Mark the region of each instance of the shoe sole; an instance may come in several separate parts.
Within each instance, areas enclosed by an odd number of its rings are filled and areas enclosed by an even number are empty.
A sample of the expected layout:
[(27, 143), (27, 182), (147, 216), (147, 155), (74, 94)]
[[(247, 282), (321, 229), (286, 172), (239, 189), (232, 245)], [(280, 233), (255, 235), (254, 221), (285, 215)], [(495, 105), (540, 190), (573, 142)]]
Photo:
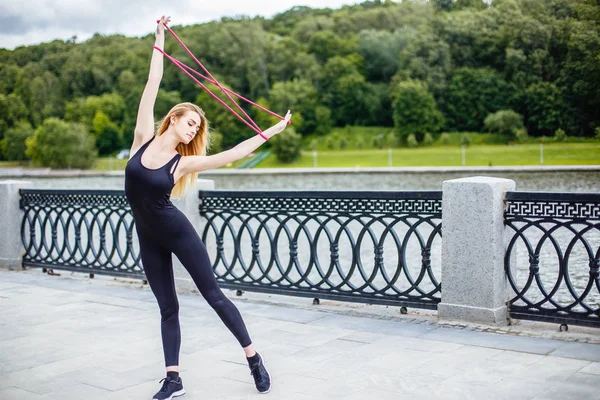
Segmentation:
[(267, 390), (263, 392), (258, 391), (258, 388), (257, 391), (262, 394), (266, 394), (270, 392), (272, 385), (272, 379), (266, 367), (265, 360), (261, 353), (256, 352), (259, 354), (259, 355), (262, 361), (266, 371), (269, 378), (270, 384), (269, 388)]
[[(175, 397), (183, 396), (185, 393), (185, 389), (181, 389), (180, 391), (175, 392), (169, 397), (163, 400), (171, 400)], [(153, 400), (156, 400), (156, 398), (153, 398)]]

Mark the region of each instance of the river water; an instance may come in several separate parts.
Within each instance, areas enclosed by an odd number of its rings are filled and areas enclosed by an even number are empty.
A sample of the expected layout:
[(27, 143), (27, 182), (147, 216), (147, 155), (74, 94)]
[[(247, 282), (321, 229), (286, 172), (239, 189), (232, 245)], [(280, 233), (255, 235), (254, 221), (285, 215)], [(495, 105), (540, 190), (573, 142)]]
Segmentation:
[[(442, 190), (442, 181), (473, 176), (490, 176), (515, 180), (517, 191), (583, 192), (600, 192), (600, 171), (589, 172), (562, 172), (476, 173), (467, 174), (458, 172), (436, 173), (364, 173), (358, 172), (341, 174), (337, 173), (263, 175), (259, 174), (246, 175), (202, 173), (200, 179), (211, 179), (215, 181), (215, 189), (232, 190), (346, 190), (351, 191), (372, 190)], [(120, 176), (114, 177), (54, 178), (32, 178), (22, 179), (33, 182), (35, 188), (44, 189), (123, 189), (124, 178)]]

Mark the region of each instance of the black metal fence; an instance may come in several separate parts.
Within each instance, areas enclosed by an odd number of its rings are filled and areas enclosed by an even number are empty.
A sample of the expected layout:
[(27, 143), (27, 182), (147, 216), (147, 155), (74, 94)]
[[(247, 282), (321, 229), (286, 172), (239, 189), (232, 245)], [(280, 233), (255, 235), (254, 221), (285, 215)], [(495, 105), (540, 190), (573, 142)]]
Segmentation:
[(506, 199), (505, 223), (510, 233), (505, 258), (505, 267), (514, 295), (510, 301), (510, 315), (516, 318), (600, 327), (600, 194), (576, 194), (509, 192)]
[(29, 190), (21, 189), (20, 207), (24, 213), (21, 228), (22, 243), (25, 249), (23, 260), (23, 266), (70, 270), (80, 272), (144, 278), (144, 274), (140, 262), (139, 249), (130, 208), (123, 191), (49, 190)]
[(435, 309), (440, 300), (441, 250), (441, 192), (253, 192), (203, 191), (200, 195), (200, 213), (207, 219), (201, 237), (207, 245), (217, 278), (222, 287), (253, 291), (378, 304), (387, 304)]
[[(209, 250), (216, 276), (223, 287), (235, 289), (349, 301), (435, 309), (441, 298), (441, 192), (252, 192), (202, 191), (199, 212), (206, 218), (201, 235)], [(509, 192), (506, 199), (505, 223), (507, 227), (506, 273), (514, 294), (509, 303), (511, 317), (600, 327), (600, 194), (573, 194)], [(20, 231), (25, 250), (23, 266), (62, 269), (80, 272), (144, 278), (131, 211), (122, 191), (46, 190), (21, 190), (21, 208), (24, 214)]]

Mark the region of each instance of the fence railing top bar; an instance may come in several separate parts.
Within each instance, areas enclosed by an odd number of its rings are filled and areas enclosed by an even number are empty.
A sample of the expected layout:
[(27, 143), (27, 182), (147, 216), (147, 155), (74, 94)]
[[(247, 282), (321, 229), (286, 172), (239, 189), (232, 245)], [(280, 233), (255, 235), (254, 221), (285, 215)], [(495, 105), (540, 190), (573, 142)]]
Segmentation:
[(242, 191), (220, 190), (199, 191), (199, 198), (227, 197), (232, 198), (282, 198), (335, 199), (362, 199), (385, 200), (442, 200), (442, 191)]
[(89, 189), (83, 190), (75, 189), (65, 190), (43, 189), (20, 189), (19, 192), (22, 195), (30, 194), (53, 195), (101, 195), (124, 196), (126, 191), (122, 190), (105, 190)]
[(596, 203), (600, 203), (600, 193), (572, 193), (550, 192), (524, 192), (510, 191), (506, 193), (506, 201), (533, 201), (556, 202), (575, 202)]

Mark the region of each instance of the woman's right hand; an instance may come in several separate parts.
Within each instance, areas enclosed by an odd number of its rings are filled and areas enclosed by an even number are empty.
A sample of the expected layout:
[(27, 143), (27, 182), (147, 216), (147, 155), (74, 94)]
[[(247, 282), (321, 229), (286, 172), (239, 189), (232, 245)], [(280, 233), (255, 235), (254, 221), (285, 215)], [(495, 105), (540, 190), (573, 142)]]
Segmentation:
[(158, 24), (155, 35), (157, 38), (160, 37), (164, 36), (164, 25), (169, 23), (170, 21), (170, 16), (161, 16), (161, 18)]

